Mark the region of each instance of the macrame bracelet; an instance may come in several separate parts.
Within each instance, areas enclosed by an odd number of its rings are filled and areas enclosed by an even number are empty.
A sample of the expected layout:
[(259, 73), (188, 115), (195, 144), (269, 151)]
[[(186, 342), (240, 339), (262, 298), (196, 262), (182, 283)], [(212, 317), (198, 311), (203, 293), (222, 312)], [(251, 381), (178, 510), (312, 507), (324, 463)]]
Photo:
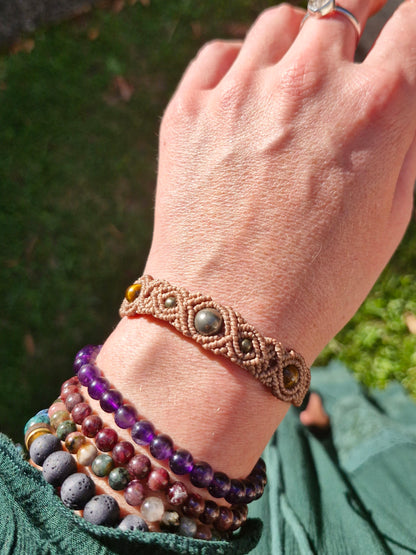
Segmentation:
[(249, 372), (266, 387), (270, 389), (273, 395), (279, 399), (300, 406), (308, 390), (310, 382), (310, 371), (301, 355), (285, 347), (275, 339), (262, 336), (255, 328), (246, 322), (240, 314), (230, 307), (220, 305), (209, 296), (198, 293), (191, 293), (182, 288), (173, 286), (166, 281), (154, 279), (148, 275), (140, 278), (128, 288), (120, 308), (120, 316), (150, 315), (171, 324), (182, 334), (193, 339), (205, 349), (222, 356)]

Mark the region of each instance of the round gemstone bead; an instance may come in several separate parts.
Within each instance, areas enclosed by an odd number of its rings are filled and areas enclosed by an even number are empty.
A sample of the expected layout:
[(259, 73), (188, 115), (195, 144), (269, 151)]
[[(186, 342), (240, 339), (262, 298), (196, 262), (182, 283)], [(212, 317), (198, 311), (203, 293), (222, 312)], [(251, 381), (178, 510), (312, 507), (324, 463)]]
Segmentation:
[(178, 529), (180, 524), (180, 516), (178, 512), (171, 510), (167, 510), (169, 511), (165, 511), (160, 522), (160, 529), (163, 531), (175, 533)]
[(167, 495), (168, 500), (171, 505), (175, 506), (179, 506), (183, 504), (186, 500), (188, 496), (187, 488), (182, 482), (176, 481), (168, 488)]
[(150, 444), (150, 451), (153, 457), (159, 460), (164, 460), (168, 459), (172, 456), (173, 452), (173, 444), (172, 440), (168, 435), (164, 434), (160, 434), (154, 438)]
[(77, 454), (77, 460), (81, 466), (90, 466), (97, 456), (98, 452), (96, 448), (93, 444), (89, 443), (85, 443), (78, 449)]
[(165, 308), (172, 308), (176, 307), (177, 303), (177, 301), (175, 297), (174, 296), (170, 296), (166, 298), (164, 304)]
[(147, 477), (151, 469), (151, 462), (149, 458), (145, 455), (138, 454), (134, 456), (128, 463), (128, 469), (131, 474), (138, 479), (142, 479)]
[(77, 431), (70, 433), (65, 439), (65, 445), (68, 451), (73, 454), (77, 453), (80, 447), (85, 444), (86, 440), (85, 436), (78, 431)]
[(110, 389), (104, 393), (100, 399), (100, 405), (102, 409), (106, 412), (111, 413), (116, 411), (121, 407), (122, 403), (122, 395), (116, 389)]
[(90, 386), (91, 382), (100, 377), (100, 371), (95, 365), (91, 364), (85, 364), (79, 369), (78, 374), (78, 378), (80, 383), (85, 386)]
[(57, 428), (56, 431), (56, 435), (61, 441), (65, 441), (66, 437), (71, 433), (76, 431), (77, 430), (76, 425), (72, 420), (66, 420), (62, 422), (61, 422)]
[(38, 412), (36, 415), (29, 419), (24, 428), (24, 433), (25, 435), (27, 431), (30, 426), (34, 424), (43, 423), (50, 424), (50, 419), (48, 415), (48, 409), (42, 409), (44, 410)]
[(98, 432), (102, 429), (103, 425), (101, 418), (98, 415), (92, 414), (85, 418), (82, 423), (82, 433), (87, 437), (91, 438), (96, 436)]
[(242, 524), (243, 520), (241, 514), (233, 509), (232, 508), (233, 517), (233, 521), (229, 529), (229, 531), (234, 531), (240, 528)]
[(75, 461), (71, 454), (65, 451), (57, 451), (52, 453), (45, 459), (42, 470), (44, 478), (47, 482), (56, 487), (60, 486), (68, 476), (76, 472), (77, 470), (77, 466)]
[(79, 390), (78, 386), (74, 385), (67, 385), (66, 387), (62, 387), (61, 389), (60, 398), (65, 402), (68, 395), (72, 393), (77, 393), (80, 391)]
[(169, 475), (165, 468), (156, 468), (150, 472), (147, 480), (147, 484), (150, 490), (155, 491), (162, 491), (166, 489), (169, 484)]
[(82, 366), (89, 363), (91, 359), (91, 356), (87, 354), (82, 354), (84, 355), (77, 356), (74, 361), (73, 366), (73, 370), (75, 374), (77, 374)]
[(103, 377), (96, 377), (88, 386), (88, 393), (92, 399), (98, 400), (101, 399), (104, 394), (110, 387), (108, 380)]
[(92, 358), (99, 352), (100, 348), (100, 346), (91, 345), (87, 345), (77, 352), (75, 359), (76, 359), (82, 356), (88, 356)]
[(108, 476), (109, 484), (112, 489), (119, 491), (125, 489), (131, 480), (131, 477), (127, 469), (123, 467), (119, 467), (112, 469)]
[(259, 458), (255, 466), (254, 467), (252, 472), (254, 472), (256, 470), (260, 470), (264, 472), (266, 472), (266, 465), (263, 459), (261, 458)]
[(257, 497), (259, 493), (258, 485), (255, 480), (248, 478), (244, 480), (244, 484), (246, 489), (245, 499), (244, 502), (246, 503), (250, 503), (254, 501)]
[(221, 472), (215, 472), (211, 483), (208, 488), (209, 493), (214, 497), (217, 498), (225, 497), (228, 493), (230, 489), (230, 481), (229, 477), (225, 474)]
[(46, 458), (53, 452), (58, 451), (62, 449), (60, 440), (55, 436), (51, 434), (43, 434), (35, 439), (32, 443), (29, 451), (30, 457), (35, 464), (42, 466)]
[(83, 509), (86, 504), (95, 494), (95, 485), (92, 479), (84, 473), (74, 473), (64, 480), (61, 487), (60, 494), (61, 499), (64, 505), (71, 509), (76, 510)]
[(182, 475), (187, 474), (191, 472), (193, 468), (193, 458), (191, 454), (187, 451), (183, 449), (177, 449), (169, 461), (169, 465), (171, 469), (174, 473), (178, 475)]
[(258, 470), (253, 470), (250, 475), (249, 478), (255, 480), (261, 487), (264, 491), (264, 488), (267, 483), (267, 476), (265, 472), (261, 470), (257, 469)]
[(124, 493), (124, 497), (127, 503), (132, 506), (140, 506), (145, 498), (145, 490), (143, 484), (138, 480), (132, 480), (127, 486)]
[(39, 423), (33, 424), (27, 429), (25, 436), (25, 444), (28, 451), (29, 451), (32, 443), (35, 439), (45, 434), (52, 434), (54, 430), (51, 426), (45, 423)]
[(137, 283), (133, 284), (127, 288), (125, 293), (125, 297), (128, 302), (132, 302), (139, 296), (142, 286), (140, 283)]
[(242, 353), (246, 354), (250, 352), (253, 348), (253, 344), (251, 339), (247, 338), (245, 338), (241, 340), (240, 344), (240, 348), (242, 352)]
[(200, 515), (199, 520), (203, 523), (209, 525), (213, 523), (219, 516), (219, 509), (218, 505), (214, 502), (210, 500), (205, 501), (205, 505), (203, 513)]
[(85, 505), (83, 515), (84, 519), (94, 524), (109, 526), (115, 526), (119, 520), (120, 516), (120, 509), (115, 499), (109, 495), (102, 494), (94, 497)]
[(88, 403), (82, 402), (74, 406), (71, 412), (71, 416), (74, 422), (77, 424), (81, 425), (86, 417), (92, 414), (92, 410)]
[(92, 463), (91, 468), (95, 475), (99, 477), (104, 477), (109, 475), (114, 466), (113, 460), (112, 460), (111, 456), (105, 454), (101, 454), (96, 457)]
[(283, 382), (286, 389), (290, 389), (292, 388), (298, 383), (299, 379), (299, 372), (298, 368), (294, 365), (289, 365), (283, 368)]
[(194, 517), (198, 517), (203, 513), (205, 505), (204, 501), (200, 495), (192, 493), (190, 493), (186, 501), (182, 506), (182, 511), (184, 515)]
[(233, 515), (234, 517), (232, 510), (226, 507), (220, 507), (219, 514), (219, 515), (214, 524), (215, 528), (220, 531), (227, 531), (231, 526), (233, 522)]
[(66, 407), (63, 401), (59, 400), (57, 400), (49, 407), (48, 412), (49, 418), (51, 418), (56, 412), (61, 411), (66, 411)]
[(107, 452), (112, 451), (118, 440), (118, 436), (116, 432), (111, 428), (105, 427), (98, 432), (95, 438), (95, 443), (97, 448), (102, 451)]
[(209, 336), (219, 333), (223, 324), (223, 319), (219, 311), (215, 309), (211, 308), (205, 308), (198, 311), (196, 315), (194, 320), (194, 324), (195, 328), (200, 334)]
[(131, 434), (133, 441), (139, 445), (149, 445), (155, 437), (156, 434), (153, 426), (149, 421), (142, 420), (135, 423), (131, 430)]
[(114, 463), (118, 465), (125, 465), (131, 460), (134, 455), (134, 449), (133, 445), (129, 442), (125, 441), (121, 441), (115, 445), (112, 451), (112, 455)]
[(245, 485), (242, 480), (231, 479), (230, 484), (230, 488), (229, 492), (225, 496), (225, 500), (231, 504), (235, 504), (244, 503), (246, 491)]
[(125, 517), (120, 523), (118, 527), (120, 530), (127, 531), (133, 531), (137, 530), (145, 532), (149, 530), (147, 523), (143, 519), (137, 515), (130, 514)]
[(142, 515), (146, 521), (151, 522), (155, 522), (160, 521), (163, 515), (164, 511), (164, 507), (163, 503), (161, 499), (157, 497), (147, 497), (143, 502), (141, 506), (141, 511)]
[(123, 405), (118, 408), (114, 415), (114, 419), (117, 426), (123, 429), (132, 428), (135, 423), (137, 419), (137, 411), (133, 406), (129, 405)]
[(190, 480), (193, 485), (200, 488), (205, 488), (209, 486), (213, 478), (214, 472), (212, 468), (208, 463), (204, 462), (198, 462), (194, 464), (193, 469), (190, 475)]
[(77, 376), (73, 376), (67, 380), (62, 384), (61, 389), (61, 390), (66, 388), (67, 386), (74, 385), (78, 386), (79, 385), (79, 381)]
[(191, 519), (187, 517), (183, 516), (184, 517), (181, 517), (179, 529), (179, 533), (184, 536), (194, 538), (197, 531), (197, 526), (196, 522)]
[(197, 530), (194, 537), (197, 539), (206, 540), (208, 541), (212, 539), (212, 534), (211, 529), (207, 526), (201, 525), (197, 525)]
[(76, 405), (84, 401), (84, 399), (82, 395), (78, 392), (74, 393), (71, 393), (67, 396), (65, 401), (66, 409), (71, 412)]
[(56, 412), (50, 417), (50, 422), (52, 427), (56, 430), (61, 423), (67, 420), (69, 420), (70, 416), (70, 413), (66, 410), (60, 410)]

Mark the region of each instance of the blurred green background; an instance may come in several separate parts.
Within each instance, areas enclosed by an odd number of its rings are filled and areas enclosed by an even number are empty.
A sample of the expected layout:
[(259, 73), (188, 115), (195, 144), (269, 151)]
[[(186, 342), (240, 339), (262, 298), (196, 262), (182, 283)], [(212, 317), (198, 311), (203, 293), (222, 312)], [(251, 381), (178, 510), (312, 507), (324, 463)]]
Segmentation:
[[(241, 38), (259, 11), (274, 3), (266, 0), (251, 0), (198, 2), (194, 0), (144, 0), (137, 2), (114, 2), (112, 9), (98, 9), (56, 27), (40, 30), (0, 56), (0, 255), (2, 308), (0, 318), (0, 430), (20, 441), (25, 420), (57, 398), (60, 384), (71, 375), (74, 353), (86, 343), (101, 343), (118, 321), (118, 306), (126, 286), (142, 271), (151, 235), (159, 121), (185, 66), (204, 42), (214, 37)], [(382, 387), (391, 379), (401, 380), (416, 397), (416, 229), (413, 221), (403, 244), (356, 317), (325, 350), (318, 362), (324, 363), (334, 356), (344, 359), (366, 385)]]

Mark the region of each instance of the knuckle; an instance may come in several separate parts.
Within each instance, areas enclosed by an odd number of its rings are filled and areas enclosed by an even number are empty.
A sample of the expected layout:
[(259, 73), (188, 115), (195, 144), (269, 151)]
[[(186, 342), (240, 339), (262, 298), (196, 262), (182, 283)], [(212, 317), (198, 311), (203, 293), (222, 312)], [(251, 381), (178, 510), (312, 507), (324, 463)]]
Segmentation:
[(312, 56), (302, 59), (297, 58), (281, 66), (279, 85), (279, 92), (290, 96), (293, 100), (297, 99), (301, 101), (314, 95), (318, 90), (322, 88), (325, 76), (316, 61), (316, 57)]

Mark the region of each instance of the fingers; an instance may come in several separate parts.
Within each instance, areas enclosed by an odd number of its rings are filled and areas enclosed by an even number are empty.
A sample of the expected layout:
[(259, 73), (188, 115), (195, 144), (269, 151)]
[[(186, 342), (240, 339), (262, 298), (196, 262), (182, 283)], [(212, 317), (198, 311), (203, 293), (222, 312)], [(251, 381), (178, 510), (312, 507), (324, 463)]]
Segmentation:
[(229, 70), (241, 49), (242, 41), (234, 41), (216, 40), (206, 44), (199, 52), (196, 57), (188, 67), (182, 79), (181, 86), (189, 87), (193, 89), (207, 90), (215, 87)]
[[(321, 17), (309, 15), (305, 21), (295, 45), (296, 49), (304, 52), (307, 51), (312, 55), (324, 55), (323, 63), (330, 63), (332, 59), (334, 63), (338, 64), (340, 60), (344, 60), (353, 61), (358, 41), (358, 36), (353, 24), (346, 15), (335, 11), (328, 15)], [(355, 18), (358, 22), (362, 33), (369, 16), (380, 10), (387, 0), (374, 0), (370, 1), (356, 0), (341, 0), (335, 4), (339, 7), (349, 11)]]
[(250, 29), (240, 53), (235, 62), (233, 69), (237, 71), (241, 68), (245, 70), (255, 69), (276, 64), (284, 55), (290, 47), (298, 34), (302, 20), (305, 14), (304, 10), (298, 9), (288, 4), (282, 4), (276, 7), (265, 10), (259, 17)]

